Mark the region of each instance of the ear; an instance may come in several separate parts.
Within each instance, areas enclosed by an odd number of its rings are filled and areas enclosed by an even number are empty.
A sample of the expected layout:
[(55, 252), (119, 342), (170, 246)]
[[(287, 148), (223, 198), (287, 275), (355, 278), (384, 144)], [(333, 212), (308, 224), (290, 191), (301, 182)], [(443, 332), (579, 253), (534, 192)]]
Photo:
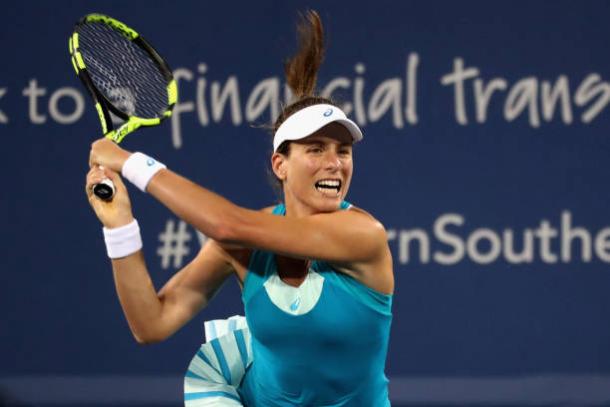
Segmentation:
[(286, 180), (286, 161), (287, 157), (281, 153), (275, 152), (271, 158), (271, 166), (274, 173), (276, 177), (282, 181)]

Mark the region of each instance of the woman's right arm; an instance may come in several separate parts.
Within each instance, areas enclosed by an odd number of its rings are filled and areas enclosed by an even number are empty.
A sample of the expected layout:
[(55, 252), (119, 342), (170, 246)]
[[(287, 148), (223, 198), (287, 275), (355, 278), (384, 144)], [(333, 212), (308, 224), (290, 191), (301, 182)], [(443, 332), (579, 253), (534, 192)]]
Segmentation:
[[(185, 267), (174, 275), (157, 294), (147, 269), (142, 251), (140, 250), (128, 256), (112, 260), (113, 275), (119, 300), (130, 328), (136, 340), (143, 344), (159, 342), (172, 335), (202, 309), (204, 308), (229, 275), (233, 273), (233, 268), (229, 254), (218, 244), (212, 240), (208, 240), (196, 257)], [(92, 168), (87, 176), (87, 194), (91, 205), (101, 222), (108, 228), (120, 227), (132, 221), (131, 207), (126, 189), (119, 176), (112, 171)], [(93, 185), (100, 182), (105, 177), (110, 178), (115, 184), (117, 191), (115, 196), (111, 202), (104, 202), (96, 198), (91, 191)]]
[(223, 251), (215, 241), (208, 240), (195, 259), (173, 276), (157, 294), (147, 270), (142, 251), (124, 258), (112, 260), (112, 266), (118, 298), (131, 330), (138, 343), (145, 344), (160, 342), (172, 335), (205, 307), (226, 279), (232, 272), (232, 268), (223, 255)]

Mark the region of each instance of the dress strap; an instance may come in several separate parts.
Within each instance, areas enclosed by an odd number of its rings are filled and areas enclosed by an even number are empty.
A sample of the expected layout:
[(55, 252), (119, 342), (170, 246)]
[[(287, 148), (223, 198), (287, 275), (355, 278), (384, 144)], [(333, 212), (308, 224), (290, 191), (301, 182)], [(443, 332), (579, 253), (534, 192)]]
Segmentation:
[(277, 215), (284, 216), (286, 212), (285, 204), (281, 203), (277, 205), (273, 208), (272, 214)]

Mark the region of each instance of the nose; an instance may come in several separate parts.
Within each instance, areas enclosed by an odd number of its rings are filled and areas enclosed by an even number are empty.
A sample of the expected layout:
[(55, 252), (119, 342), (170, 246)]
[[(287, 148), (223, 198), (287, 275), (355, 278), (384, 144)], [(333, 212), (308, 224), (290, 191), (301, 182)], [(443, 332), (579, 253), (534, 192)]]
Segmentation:
[(327, 170), (337, 171), (341, 169), (342, 165), (342, 162), (336, 151), (330, 149), (326, 152), (325, 157), (325, 161), (324, 163)]

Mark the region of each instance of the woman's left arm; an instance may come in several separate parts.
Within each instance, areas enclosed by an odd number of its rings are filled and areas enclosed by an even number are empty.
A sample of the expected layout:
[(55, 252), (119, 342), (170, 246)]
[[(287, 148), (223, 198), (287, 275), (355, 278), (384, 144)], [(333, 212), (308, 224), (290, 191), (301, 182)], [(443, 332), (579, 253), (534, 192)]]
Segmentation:
[[(179, 217), (193, 226), (209, 237), (223, 243), (231, 243), (270, 251), (292, 257), (316, 259), (342, 264), (350, 264), (357, 269), (360, 263), (365, 267), (387, 255), (387, 239), (385, 230), (379, 222), (369, 215), (358, 211), (341, 211), (317, 214), (301, 218), (281, 217), (266, 213), (243, 208), (167, 169), (162, 169), (150, 181), (146, 190)], [(103, 165), (119, 172), (129, 153), (107, 140), (99, 140), (93, 143), (90, 162), (95, 165)]]

